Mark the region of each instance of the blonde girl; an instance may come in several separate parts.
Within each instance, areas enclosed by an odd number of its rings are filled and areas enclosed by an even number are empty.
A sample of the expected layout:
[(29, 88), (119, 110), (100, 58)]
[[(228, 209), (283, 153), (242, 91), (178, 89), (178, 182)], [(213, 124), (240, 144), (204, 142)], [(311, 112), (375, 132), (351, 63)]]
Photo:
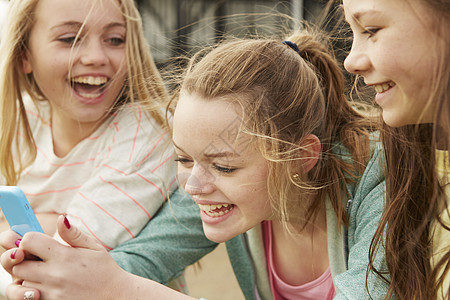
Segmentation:
[(111, 250), (120, 243), (136, 236), (164, 202), (170, 189), (176, 188), (173, 151), (168, 142), (170, 138), (164, 124), (163, 106), (167, 98), (167, 93), (153, 61), (144, 38), (140, 17), (133, 0), (12, 0), (1, 40), (0, 87), (1, 109), (0, 160), (0, 183), (4, 185), (16, 185), (22, 188), (46, 231), (51, 236), (55, 231), (55, 220), (59, 214), (66, 213), (69, 221), (96, 237), (106, 249)]

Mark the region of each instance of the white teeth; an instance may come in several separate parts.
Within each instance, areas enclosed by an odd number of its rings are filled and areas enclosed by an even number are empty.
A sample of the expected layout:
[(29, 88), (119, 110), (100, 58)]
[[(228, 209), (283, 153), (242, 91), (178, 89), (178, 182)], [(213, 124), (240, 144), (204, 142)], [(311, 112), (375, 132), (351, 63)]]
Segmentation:
[(106, 83), (107, 82), (107, 78), (105, 77), (99, 77), (88, 76), (84, 77), (77, 77), (72, 79), (73, 82), (85, 84), (94, 85), (101, 85)]
[(208, 215), (214, 217), (222, 216), (223, 215), (227, 213), (233, 209), (233, 206), (226, 210), (225, 211), (215, 212), (212, 210), (223, 208), (221, 207), (227, 208), (231, 205), (229, 204), (222, 204), (210, 205), (198, 204), (199, 208), (203, 211)]
[(387, 83), (386, 83), (374, 85), (375, 90), (377, 93), (381, 93), (386, 91), (387, 90), (391, 87), (395, 86), (395, 83), (391, 82)]

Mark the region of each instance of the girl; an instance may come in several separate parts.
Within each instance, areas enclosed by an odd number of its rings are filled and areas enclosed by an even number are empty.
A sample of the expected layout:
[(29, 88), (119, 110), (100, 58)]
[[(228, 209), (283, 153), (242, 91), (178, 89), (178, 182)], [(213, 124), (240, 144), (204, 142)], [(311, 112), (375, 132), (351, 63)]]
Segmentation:
[(450, 143), (449, 59), (450, 41), (448, 30), (450, 23), (450, 2), (437, 0), (426, 1), (354, 0), (343, 0), (345, 17), (353, 32), (353, 43), (351, 51), (344, 64), (349, 72), (362, 76), (366, 84), (374, 87), (376, 92), (375, 100), (382, 109), (382, 116), (386, 126), (382, 136), (387, 159), (386, 181), (387, 185), (387, 207), (375, 237), (372, 254), (381, 243), (386, 249), (386, 257), (390, 278), (381, 270), (371, 267), (390, 282), (388, 298), (395, 293), (399, 299), (435, 299), (437, 294), (442, 299), (450, 298), (450, 190), (448, 150)]
[(22, 188), (48, 234), (54, 234), (57, 214), (66, 213), (70, 222), (95, 236), (107, 250), (133, 237), (139, 232), (164, 202), (175, 178), (174, 165), (171, 161), (172, 148), (168, 147), (169, 137), (164, 125), (163, 106), (167, 94), (151, 56), (143, 35), (140, 17), (133, 0), (80, 0), (15, 0), (11, 2), (1, 42), (0, 93), (1, 97), (0, 182), (5, 185), (16, 185)]
[[(173, 140), (178, 158), (178, 180), (199, 207), (205, 235), (212, 241), (226, 243), (230, 259), (243, 292), (247, 299), (363, 299), (370, 295), (376, 299), (382, 297), (386, 291), (383, 282), (371, 274), (366, 275), (369, 247), (383, 208), (384, 183), (377, 149), (373, 143), (371, 123), (353, 109), (344, 96), (344, 77), (338, 65), (317, 33), (303, 31), (285, 42), (269, 39), (232, 41), (223, 44), (207, 54), (201, 53), (194, 57), (185, 75), (173, 119)], [(96, 243), (80, 233), (62, 216), (57, 224), (61, 235), (75, 249), (59, 245), (40, 234), (33, 233), (25, 235), (18, 249), (12, 249), (2, 256), (2, 265), (17, 278), (16, 285), (9, 286), (8, 295), (15, 300), (29, 294), (45, 299), (68, 298), (123, 299), (173, 299), (186, 297), (151, 281), (124, 273)], [(146, 252), (144, 243), (139, 256), (149, 256), (149, 261), (144, 267), (154, 267), (152, 252)], [(24, 261), (24, 250), (42, 258), (42, 262)], [(57, 269), (59, 275), (50, 279), (39, 274)], [(375, 262), (381, 268), (383, 258), (380, 254)], [(92, 270), (86, 277), (86, 268), (79, 265), (92, 266)], [(147, 230), (134, 240), (145, 237)]]
[(166, 92), (144, 42), (137, 11), (132, 1), (99, 1), (85, 0), (81, 2), (45, 0), (12, 1), (2, 43), (1, 93), (2, 99), (1, 167), (4, 185), (17, 185), (22, 188), (37, 213), (67, 213), (70, 221), (92, 232), (109, 249), (134, 236), (163, 202), (174, 175), (169, 159), (171, 154), (166, 144), (168, 137), (164, 129), (161, 103), (165, 100)]

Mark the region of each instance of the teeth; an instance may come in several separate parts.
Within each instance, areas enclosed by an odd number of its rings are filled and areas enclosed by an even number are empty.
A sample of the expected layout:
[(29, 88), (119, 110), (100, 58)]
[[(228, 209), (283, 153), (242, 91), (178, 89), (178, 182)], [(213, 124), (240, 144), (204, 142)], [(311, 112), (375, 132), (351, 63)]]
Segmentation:
[(226, 210), (225, 211), (215, 212), (212, 210), (223, 208), (221, 207), (227, 208), (231, 205), (229, 204), (224, 204), (208, 205), (198, 204), (199, 208), (204, 211), (207, 215), (214, 217), (215, 217), (221, 216), (227, 213), (233, 209), (233, 206)]
[(102, 94), (100, 93), (93, 93), (95, 94), (90, 93), (78, 92), (80, 96), (85, 97), (83, 98), (88, 98), (93, 99), (98, 97)]
[(384, 92), (395, 85), (393, 82), (388, 82), (390, 83), (386, 83), (374, 85), (375, 90), (377, 93), (381, 93)]
[(78, 83), (93, 85), (101, 85), (106, 83), (107, 82), (107, 78), (105, 77), (99, 77), (88, 76), (84, 77), (77, 77), (72, 79), (73, 82)]

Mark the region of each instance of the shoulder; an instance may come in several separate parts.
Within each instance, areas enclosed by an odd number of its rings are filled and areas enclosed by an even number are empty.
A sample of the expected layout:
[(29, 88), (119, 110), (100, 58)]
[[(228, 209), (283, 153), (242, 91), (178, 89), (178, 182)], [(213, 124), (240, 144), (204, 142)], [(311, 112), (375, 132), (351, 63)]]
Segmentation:
[(117, 145), (121, 143), (146, 144), (152, 143), (162, 138), (164, 140), (169, 140), (169, 135), (167, 130), (160, 125), (144, 107), (138, 104), (128, 104), (111, 113), (110, 117), (91, 135), (90, 139), (93, 140), (103, 141), (112, 145)]
[(126, 134), (133, 130), (138, 134), (146, 134), (165, 133), (166, 131), (161, 124), (159, 124), (145, 108), (139, 104), (135, 103), (124, 106), (113, 113), (112, 117), (109, 122), (109, 126), (119, 133), (122, 132), (126, 132)]
[(157, 123), (151, 115), (140, 105), (135, 104), (125, 106), (112, 113), (110, 117), (86, 140), (90, 145), (94, 145), (98, 149), (102, 149), (98, 157), (102, 159), (107, 159), (110, 161), (121, 161), (125, 163), (132, 161), (139, 162), (139, 167), (144, 168), (143, 162), (153, 165), (158, 164), (164, 161), (171, 155), (172, 151), (170, 135), (168, 131)]
[[(363, 173), (347, 175), (348, 182), (346, 186), (348, 192), (352, 198), (364, 198), (365, 195), (369, 193), (375, 188), (385, 181), (384, 166), (385, 168), (384, 150), (380, 139), (379, 132), (373, 132), (369, 137), (369, 157), (365, 165)], [(352, 162), (352, 156), (348, 149), (341, 144), (337, 144), (336, 150), (337, 154), (341, 155), (345, 161)], [(384, 187), (382, 189), (384, 192)]]
[(32, 128), (39, 123), (50, 124), (50, 104), (46, 101), (34, 101), (29, 95), (24, 93), (22, 97), (23, 102), (30, 126)]

